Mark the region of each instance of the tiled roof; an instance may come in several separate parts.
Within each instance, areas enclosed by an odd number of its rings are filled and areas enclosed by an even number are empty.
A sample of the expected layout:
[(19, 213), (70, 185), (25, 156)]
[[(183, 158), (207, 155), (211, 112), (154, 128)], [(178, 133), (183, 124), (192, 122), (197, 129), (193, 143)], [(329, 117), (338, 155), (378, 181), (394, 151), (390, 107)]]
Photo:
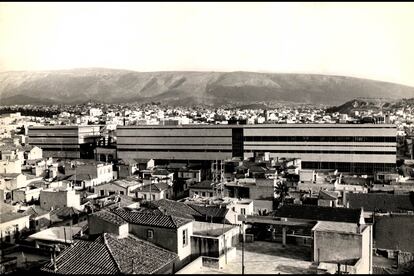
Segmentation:
[(154, 183), (145, 185), (141, 187), (136, 188), (134, 191), (139, 192), (160, 192), (166, 190), (167, 190), (171, 187), (166, 183), (162, 182), (157, 182), (159, 183)]
[(24, 213), (25, 214), (35, 217), (43, 215), (49, 213), (49, 211), (39, 208), (41, 207), (35, 206), (31, 206), (31, 207), (27, 209)]
[(330, 200), (334, 200), (338, 199), (338, 194), (334, 191), (327, 191), (321, 190), (319, 193), (319, 199)]
[[(157, 272), (163, 267), (177, 258), (176, 254), (147, 242), (140, 239), (132, 235), (124, 238), (119, 238), (113, 234), (105, 233), (98, 237), (95, 241), (90, 241), (78, 240), (73, 247), (69, 247), (58, 256), (56, 261), (57, 269), (56, 273), (63, 274), (152, 274)], [(46, 272), (53, 272), (53, 264), (50, 262), (42, 267), (41, 271)]]
[[(56, 259), (57, 273), (62, 274), (117, 274), (120, 272), (118, 266), (104, 242), (104, 234), (92, 242), (89, 241), (79, 240), (71, 247), (69, 247), (60, 254)], [(54, 267), (51, 261), (41, 268), (41, 271), (46, 272), (54, 272)]]
[(347, 195), (347, 199), (349, 203), (349, 208), (359, 208), (363, 207), (364, 211), (369, 211), (373, 212), (375, 210), (381, 212), (393, 212), (410, 211), (414, 211), (414, 193), (404, 195), (400, 195), (383, 193), (351, 193)]
[(289, 204), (284, 204), (275, 212), (275, 216), (278, 217), (291, 218), (312, 220), (323, 221), (335, 221), (340, 222), (359, 223), (362, 214), (362, 210), (360, 209), (341, 208), (320, 206), (309, 205)]
[(205, 217), (224, 218), (228, 211), (229, 210), (225, 207), (213, 206), (208, 206), (192, 204), (188, 204), (189, 206), (199, 213), (198, 217)]
[(60, 218), (66, 218), (76, 214), (80, 214), (81, 212), (76, 209), (72, 207), (63, 207), (61, 208), (55, 209), (50, 212), (51, 217), (52, 216), (56, 216)]
[(192, 220), (179, 217), (169, 215), (165, 215), (161, 212), (157, 213), (150, 212), (134, 211), (129, 211), (120, 208), (111, 211), (118, 215), (123, 219), (132, 224), (145, 225), (159, 227), (176, 229), (183, 225), (188, 223)]
[(91, 214), (90, 215), (101, 219), (105, 221), (109, 222), (118, 226), (128, 223), (119, 216), (111, 212), (104, 210), (102, 210)]
[(199, 213), (195, 210), (186, 204), (184, 203), (166, 199), (159, 199), (161, 200), (151, 201), (150, 206), (154, 206), (156, 208), (160, 208), (166, 211), (166, 214), (191, 219), (193, 219), (195, 215), (199, 215)]

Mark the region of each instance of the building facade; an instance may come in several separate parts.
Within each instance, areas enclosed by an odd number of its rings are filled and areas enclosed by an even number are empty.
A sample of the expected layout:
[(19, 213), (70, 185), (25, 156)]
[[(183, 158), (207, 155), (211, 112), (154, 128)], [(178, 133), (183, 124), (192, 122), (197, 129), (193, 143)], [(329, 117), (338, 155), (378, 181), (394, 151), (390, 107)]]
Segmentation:
[(28, 143), (42, 149), (44, 157), (64, 158), (67, 159), (78, 158), (93, 159), (95, 154), (94, 151), (97, 139), (100, 137), (100, 126), (96, 125), (74, 126), (59, 125), (57, 126), (30, 126), (28, 129)]
[(169, 126), (118, 126), (117, 131), (117, 142), (118, 158), (123, 159), (146, 158), (152, 158), (156, 160), (224, 160), (236, 157), (246, 158), (265, 153), (271, 158), (298, 158), (302, 160), (302, 169), (337, 169), (341, 172), (364, 173), (372, 173), (376, 171), (389, 171), (396, 167), (396, 138), (397, 130), (394, 125), (382, 124), (269, 124), (267, 125), (191, 125)]

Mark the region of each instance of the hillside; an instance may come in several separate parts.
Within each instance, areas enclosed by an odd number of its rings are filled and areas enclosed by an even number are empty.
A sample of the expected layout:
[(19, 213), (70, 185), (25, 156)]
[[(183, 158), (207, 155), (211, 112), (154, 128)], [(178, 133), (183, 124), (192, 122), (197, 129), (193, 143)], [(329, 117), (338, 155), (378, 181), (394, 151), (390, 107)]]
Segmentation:
[(341, 105), (332, 107), (327, 109), (327, 112), (332, 113), (338, 112), (342, 114), (350, 114), (356, 111), (364, 111), (371, 110), (375, 112), (381, 111), (385, 112), (406, 107), (414, 107), (414, 98), (408, 99), (403, 99), (381, 98), (358, 98), (347, 102)]
[(337, 105), (358, 97), (391, 97), (395, 99), (414, 97), (414, 88), (397, 84), (340, 76), (315, 75), (305, 74), (279, 74), (244, 72), (140, 72), (124, 70), (93, 68), (54, 71), (38, 71), (32, 72), (20, 71), (0, 72), (0, 105), (52, 103), (81, 103), (89, 100), (108, 103), (131, 102), (136, 101), (141, 102), (158, 101), (180, 105), (190, 105), (199, 103), (217, 105), (235, 102), (246, 104), (261, 101), (287, 101), (292, 102)]

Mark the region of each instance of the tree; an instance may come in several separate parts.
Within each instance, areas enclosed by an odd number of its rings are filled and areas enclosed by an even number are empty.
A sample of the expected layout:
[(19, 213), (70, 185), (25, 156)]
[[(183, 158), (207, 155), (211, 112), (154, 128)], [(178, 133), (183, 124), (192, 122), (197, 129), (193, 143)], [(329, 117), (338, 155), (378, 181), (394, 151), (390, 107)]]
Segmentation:
[(284, 202), (286, 197), (289, 196), (289, 189), (286, 182), (284, 181), (279, 180), (276, 184), (274, 191), (277, 196), (275, 200), (276, 200), (276, 208), (282, 203)]

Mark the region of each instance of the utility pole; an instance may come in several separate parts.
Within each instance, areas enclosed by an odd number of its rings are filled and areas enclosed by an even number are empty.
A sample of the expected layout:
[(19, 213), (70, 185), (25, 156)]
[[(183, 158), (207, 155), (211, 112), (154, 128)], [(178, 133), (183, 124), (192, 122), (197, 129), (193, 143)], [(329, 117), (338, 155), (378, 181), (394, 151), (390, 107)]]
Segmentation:
[(245, 240), (244, 225), (244, 219), (242, 222), (242, 274), (243, 276), (245, 271), (244, 262), (244, 244)]

